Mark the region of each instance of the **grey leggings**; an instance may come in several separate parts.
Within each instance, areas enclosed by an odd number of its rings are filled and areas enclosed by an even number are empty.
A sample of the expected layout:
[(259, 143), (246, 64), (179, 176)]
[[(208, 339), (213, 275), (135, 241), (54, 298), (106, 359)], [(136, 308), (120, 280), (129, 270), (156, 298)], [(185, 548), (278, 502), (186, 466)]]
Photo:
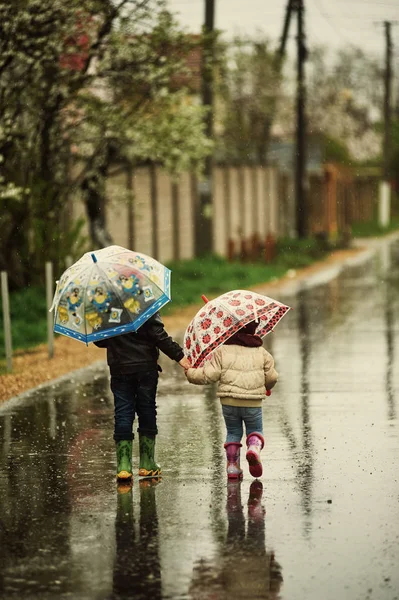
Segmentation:
[(222, 409), (227, 431), (226, 443), (233, 442), (241, 442), (243, 434), (243, 423), (245, 423), (246, 433), (247, 436), (255, 432), (263, 434), (262, 407), (245, 407), (222, 405)]

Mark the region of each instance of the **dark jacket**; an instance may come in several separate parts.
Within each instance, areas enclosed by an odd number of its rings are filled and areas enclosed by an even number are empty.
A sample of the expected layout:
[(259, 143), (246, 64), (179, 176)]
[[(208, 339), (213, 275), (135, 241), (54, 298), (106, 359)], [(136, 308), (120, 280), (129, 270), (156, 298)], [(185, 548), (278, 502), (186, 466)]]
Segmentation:
[(160, 315), (157, 313), (140, 327), (137, 332), (133, 332), (103, 340), (93, 343), (98, 347), (107, 349), (107, 362), (109, 366), (111, 375), (124, 375), (154, 370), (158, 370), (157, 362), (160, 350), (170, 358), (178, 362), (184, 357), (184, 353), (180, 345), (171, 338), (165, 330)]

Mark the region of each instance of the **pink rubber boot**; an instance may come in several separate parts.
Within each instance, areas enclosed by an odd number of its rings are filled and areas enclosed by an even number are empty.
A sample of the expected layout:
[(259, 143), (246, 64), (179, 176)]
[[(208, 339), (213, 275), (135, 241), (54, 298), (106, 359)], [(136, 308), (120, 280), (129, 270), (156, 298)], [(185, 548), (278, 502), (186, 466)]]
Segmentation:
[(260, 453), (264, 446), (264, 439), (262, 434), (254, 432), (247, 436), (247, 448), (246, 458), (249, 464), (249, 469), (250, 473), (253, 477), (257, 478), (261, 477), (263, 471), (261, 462), (260, 457)]
[(226, 451), (227, 463), (227, 475), (229, 480), (236, 480), (242, 479), (242, 470), (240, 467), (240, 449), (243, 445), (241, 443), (232, 442), (228, 443), (224, 443), (224, 447)]

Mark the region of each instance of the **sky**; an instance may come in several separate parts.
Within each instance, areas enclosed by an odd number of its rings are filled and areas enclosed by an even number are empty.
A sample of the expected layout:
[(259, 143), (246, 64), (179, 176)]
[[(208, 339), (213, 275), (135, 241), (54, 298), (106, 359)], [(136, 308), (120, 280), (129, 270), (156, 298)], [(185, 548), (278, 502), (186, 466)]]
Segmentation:
[[(353, 45), (383, 60), (385, 49), (385, 42), (383, 21), (397, 21), (392, 27), (392, 35), (396, 65), (399, 58), (399, 0), (304, 0), (305, 10), (305, 30), (309, 46), (325, 44), (333, 49)], [(215, 16), (215, 24), (217, 28), (224, 31), (228, 37), (236, 36), (251, 37), (260, 31), (278, 45), (282, 32), (287, 0), (215, 0), (216, 11)], [(178, 15), (179, 21), (191, 31), (198, 32), (203, 24), (205, 0), (167, 0), (168, 7)], [(296, 19), (291, 24), (287, 48), (289, 55), (295, 51)]]

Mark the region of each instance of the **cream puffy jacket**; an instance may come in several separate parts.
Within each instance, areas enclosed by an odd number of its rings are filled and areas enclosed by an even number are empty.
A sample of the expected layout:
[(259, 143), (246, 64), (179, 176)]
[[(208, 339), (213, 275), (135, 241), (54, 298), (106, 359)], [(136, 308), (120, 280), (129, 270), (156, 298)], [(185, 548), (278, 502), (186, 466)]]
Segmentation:
[(188, 380), (194, 384), (218, 383), (217, 396), (221, 398), (222, 404), (245, 406), (259, 406), (266, 395), (266, 389), (271, 389), (277, 381), (278, 374), (274, 367), (273, 357), (262, 347), (245, 347), (237, 345), (222, 345), (211, 354), (210, 359), (206, 360), (202, 368), (189, 368), (186, 373)]

